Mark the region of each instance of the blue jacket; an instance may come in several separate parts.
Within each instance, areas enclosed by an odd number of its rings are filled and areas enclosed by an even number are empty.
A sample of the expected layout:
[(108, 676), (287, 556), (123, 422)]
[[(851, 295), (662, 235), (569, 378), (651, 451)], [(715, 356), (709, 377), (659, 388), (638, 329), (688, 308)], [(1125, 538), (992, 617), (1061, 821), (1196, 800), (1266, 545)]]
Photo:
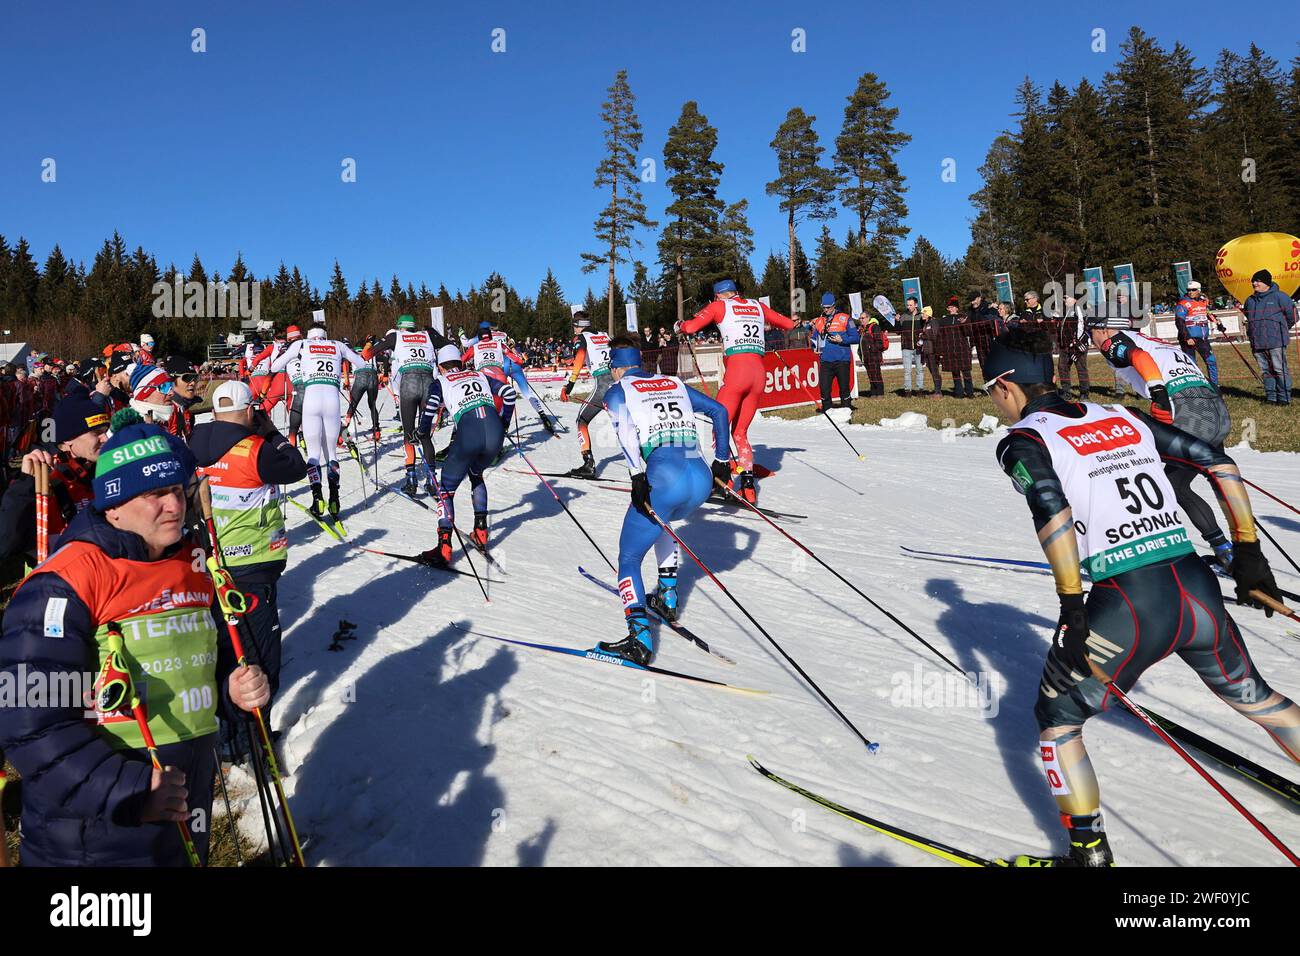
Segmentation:
[[(147, 751), (115, 748), (108, 735), (84, 716), (84, 706), (53, 706), (61, 701), (36, 701), (29, 689), (41, 681), (47, 688), (66, 687), (71, 674), (93, 674), (98, 668), (94, 635), (98, 622), (73, 585), (55, 572), (36, 570), (20, 587), (5, 610), (0, 645), (0, 674), (29, 688), (26, 699), (0, 706), (0, 747), (22, 775), (23, 865), (78, 866), (187, 866), (186, 856), (175, 823), (141, 823), (142, 808), (151, 786), (152, 768)], [(213, 733), (159, 746), (159, 760), (186, 773), (190, 809), (201, 809), (210, 823), (215, 760)], [(149, 561), (143, 539), (114, 527), (94, 509), (86, 509), (74, 519), (60, 541), (60, 551), (74, 541), (89, 542), (114, 560)], [(221, 710), (231, 712), (225, 685), (235, 662), (218, 648), (217, 675)], [(209, 827), (192, 830), (201, 858), (205, 856)], [(51, 620), (61, 624), (61, 634), (52, 631)], [(192, 542), (184, 538), (178, 548), (189, 548)]]
[(1296, 323), (1297, 316), (1294, 302), (1274, 282), (1265, 293), (1253, 292), (1242, 305), (1247, 319), (1247, 333), (1252, 349), (1258, 351), (1280, 348), (1288, 346), (1290, 327)]
[(853, 362), (854, 354), (851, 347), (860, 342), (860, 334), (856, 325), (848, 315), (837, 311), (831, 319), (832, 326), (844, 325), (843, 330), (837, 333), (842, 341), (838, 343), (830, 341), (825, 334), (817, 331), (819, 322), (825, 327), (826, 318), (824, 313), (813, 318), (812, 345), (819, 353), (819, 357), (822, 362)]

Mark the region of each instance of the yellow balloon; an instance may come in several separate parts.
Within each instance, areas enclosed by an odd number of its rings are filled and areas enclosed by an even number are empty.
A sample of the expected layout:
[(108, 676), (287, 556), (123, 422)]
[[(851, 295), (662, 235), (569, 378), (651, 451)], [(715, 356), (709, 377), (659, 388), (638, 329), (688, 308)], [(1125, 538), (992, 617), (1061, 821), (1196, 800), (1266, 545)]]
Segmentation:
[(1215, 268), (1219, 281), (1234, 298), (1242, 302), (1252, 294), (1251, 276), (1262, 268), (1268, 270), (1279, 287), (1286, 294), (1291, 296), (1300, 284), (1300, 239), (1289, 234), (1270, 232), (1250, 234), (1233, 239), (1218, 250)]

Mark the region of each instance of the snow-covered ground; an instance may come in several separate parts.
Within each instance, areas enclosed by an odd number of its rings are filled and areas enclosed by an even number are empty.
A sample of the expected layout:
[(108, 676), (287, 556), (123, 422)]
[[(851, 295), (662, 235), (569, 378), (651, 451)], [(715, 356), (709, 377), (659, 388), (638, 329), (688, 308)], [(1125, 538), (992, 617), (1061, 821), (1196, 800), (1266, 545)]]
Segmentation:
[[(849, 427), (867, 462), (857, 461), (826, 422), (762, 420), (750, 430), (759, 461), (778, 471), (762, 483), (762, 504), (810, 516), (787, 527), (809, 547), (991, 688), (982, 701), (919, 645), (764, 523), (720, 508), (704, 508), (678, 531), (865, 734), (882, 745), (872, 756), (687, 558), (682, 567), (683, 622), (738, 662), (729, 668), (664, 630), (657, 665), (772, 692), (750, 697), (469, 635), (454, 625), (497, 636), (580, 647), (624, 633), (620, 601), (578, 574), (578, 564), (611, 583), (614, 575), (535, 477), (498, 468), (489, 474), (495, 556), (488, 605), (473, 580), (361, 552), (353, 543), (408, 554), (433, 545), (433, 514), (390, 492), (363, 497), (356, 464), (343, 462), (343, 499), (350, 544), (339, 544), (290, 507), (291, 558), (280, 588), (285, 666), (274, 721), (283, 730), (290, 799), (311, 862), (332, 865), (708, 865), (948, 865), (840, 818), (761, 778), (745, 761), (751, 752), (771, 769), (847, 805), (984, 856), (1059, 849), (1062, 835), (1037, 757), (1033, 700), (1057, 605), (1049, 574), (973, 566), (905, 554), (899, 546), (1041, 560), (1026, 507), (992, 460), (998, 434), (978, 438), (915, 428)], [(1285, 860), (1172, 752), (1135, 722), (1109, 714), (1088, 724), (1087, 739), (1102, 785), (1108, 829), (1121, 865), (1273, 865)], [(1253, 725), (1222, 707), (1178, 660), (1167, 660), (1140, 681), (1134, 699), (1294, 779), (1300, 775)], [(1243, 610), (1237, 618), (1263, 673), (1283, 692), (1300, 693), (1300, 640), (1286, 636), (1288, 623)], [(607, 554), (614, 558), (627, 495), (585, 482), (553, 484)], [(1246, 475), (1283, 498), (1300, 500), (1297, 455), (1235, 451)], [(1290, 807), (1231, 775), (1215, 774), (1282, 839), (1300, 846), (1300, 818)], [(550, 439), (527, 412), (522, 427), (526, 452), (542, 472), (577, 464), (576, 432)], [(1279, 541), (1300, 554), (1300, 520), (1256, 496), (1256, 506)], [(605, 474), (625, 474), (604, 415), (592, 427)], [(381, 465), (388, 483), (401, 475), (400, 438), (388, 437)], [(357, 639), (333, 653), (326, 648), (341, 618), (355, 623)], [(1300, 589), (1300, 579), (1278, 558), (1274, 570), (1283, 588)], [(458, 496), (460, 525), (470, 524), (468, 482)], [(577, 406), (550, 402), (571, 424)], [(250, 833), (261, 825), (255, 810), (244, 817)]]

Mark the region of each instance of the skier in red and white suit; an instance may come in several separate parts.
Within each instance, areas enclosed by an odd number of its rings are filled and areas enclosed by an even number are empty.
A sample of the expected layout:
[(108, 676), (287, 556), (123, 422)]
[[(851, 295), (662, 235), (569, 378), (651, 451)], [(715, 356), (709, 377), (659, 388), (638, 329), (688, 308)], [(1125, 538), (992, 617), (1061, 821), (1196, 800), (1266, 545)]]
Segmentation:
[(785, 330), (794, 328), (793, 320), (775, 311), (758, 300), (740, 297), (734, 280), (726, 279), (713, 284), (715, 300), (679, 326), (682, 333), (692, 334), (714, 322), (722, 332), (725, 374), (717, 399), (726, 409), (732, 428), (732, 439), (736, 450), (737, 470), (733, 483), (739, 493), (752, 503), (757, 497), (753, 471), (753, 452), (747, 437), (747, 431), (764, 390), (766, 376), (763, 358), (765, 351), (765, 326), (770, 325)]

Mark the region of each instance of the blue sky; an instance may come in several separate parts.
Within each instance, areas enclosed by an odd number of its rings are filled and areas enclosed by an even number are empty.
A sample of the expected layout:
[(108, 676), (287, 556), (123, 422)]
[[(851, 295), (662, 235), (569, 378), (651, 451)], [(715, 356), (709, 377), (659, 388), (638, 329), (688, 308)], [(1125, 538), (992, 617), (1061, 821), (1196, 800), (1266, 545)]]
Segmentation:
[[(0, 21), (0, 55), (6, 86), (0, 161), (0, 235), (27, 237), (39, 262), (57, 241), (73, 259), (88, 261), (112, 231), (183, 268), (197, 251), (208, 269), (226, 272), (238, 249), (259, 276), (296, 262), (322, 288), (337, 257), (352, 288), (364, 276), (465, 289), (496, 269), (528, 296), (551, 266), (571, 299), (602, 280), (581, 274), (579, 252), (592, 249), (592, 221), (605, 200), (591, 186), (601, 147), (600, 105), (617, 69), (627, 68), (646, 136), (642, 155), (656, 158), (684, 100), (694, 99), (718, 130), (724, 199), (749, 198), (757, 262), (785, 243), (785, 221), (763, 187), (776, 173), (769, 142), (788, 109), (796, 104), (812, 114), (829, 156), (845, 102), (861, 72), (874, 71), (886, 81), (912, 142), (899, 156), (908, 184), (909, 226), (951, 256), (965, 253), (978, 167), (993, 137), (1009, 125), (1015, 87), (1026, 73), (1041, 85), (1099, 78), (1114, 64), (1128, 27), (1136, 22), (1167, 46), (1181, 38), (1207, 67), (1224, 45), (1244, 51), (1253, 39), (1285, 64), (1297, 52), (1293, 31), (1278, 31), (1202, 3), (958, 4), (831, 2), (809, 5), (729, 3), (604, 3), (9, 3)], [(662, 176), (642, 193), (656, 219), (669, 198)], [(206, 29), (207, 53), (191, 53), (191, 29)], [(344, 157), (357, 160), (357, 183), (339, 180)], [(941, 162), (950, 156), (957, 164), (956, 183), (941, 182)], [(45, 156), (57, 161), (57, 183), (39, 179)], [(1092, 30), (1107, 30), (1107, 52), (1091, 52)], [(807, 53), (791, 52), (793, 29), (806, 30)], [(491, 52), (491, 31), (505, 29), (506, 53)], [(654, 261), (654, 236), (644, 234), (640, 257)], [(851, 221), (843, 215), (830, 226), (841, 237)], [(819, 226), (802, 229), (809, 248)]]

